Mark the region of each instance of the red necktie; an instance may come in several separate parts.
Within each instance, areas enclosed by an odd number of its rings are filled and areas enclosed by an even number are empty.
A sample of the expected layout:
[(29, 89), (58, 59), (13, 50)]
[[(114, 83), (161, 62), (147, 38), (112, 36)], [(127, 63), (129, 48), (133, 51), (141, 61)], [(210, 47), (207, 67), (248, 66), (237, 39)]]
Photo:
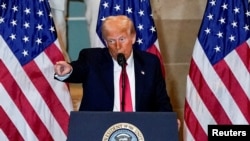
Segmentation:
[[(132, 112), (133, 110), (132, 105), (131, 94), (129, 81), (128, 76), (126, 71), (126, 67), (125, 66), (124, 70), (121, 71), (120, 80), (120, 106), (121, 111), (123, 111), (122, 106), (123, 108), (123, 104), (122, 101), (124, 102), (124, 112)], [(123, 96), (123, 89), (122, 86), (123, 88), (122, 84), (124, 83), (124, 97)], [(124, 82), (123, 82), (122, 83), (122, 78), (124, 72)], [(124, 99), (124, 101), (123, 101), (123, 97)]]

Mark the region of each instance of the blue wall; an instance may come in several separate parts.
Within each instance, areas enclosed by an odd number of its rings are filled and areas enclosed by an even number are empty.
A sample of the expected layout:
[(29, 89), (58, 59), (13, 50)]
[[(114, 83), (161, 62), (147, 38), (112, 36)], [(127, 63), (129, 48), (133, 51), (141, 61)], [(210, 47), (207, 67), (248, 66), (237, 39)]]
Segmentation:
[(75, 60), (78, 58), (78, 54), (81, 49), (90, 47), (90, 43), (87, 26), (87, 23), (85, 19), (85, 10), (86, 6), (84, 2), (76, 1), (71, 1), (69, 0), (68, 9), (67, 27), (67, 31), (68, 37), (67, 35), (68, 43), (68, 52), (71, 60)]

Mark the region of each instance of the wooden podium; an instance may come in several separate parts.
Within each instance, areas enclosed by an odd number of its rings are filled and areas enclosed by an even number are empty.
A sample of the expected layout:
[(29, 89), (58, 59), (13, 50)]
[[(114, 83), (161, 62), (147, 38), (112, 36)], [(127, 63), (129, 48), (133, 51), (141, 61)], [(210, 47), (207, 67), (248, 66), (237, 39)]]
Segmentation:
[(67, 141), (128, 141), (178, 141), (178, 133), (177, 116), (175, 112), (99, 112), (71, 111), (70, 118), (68, 136)]

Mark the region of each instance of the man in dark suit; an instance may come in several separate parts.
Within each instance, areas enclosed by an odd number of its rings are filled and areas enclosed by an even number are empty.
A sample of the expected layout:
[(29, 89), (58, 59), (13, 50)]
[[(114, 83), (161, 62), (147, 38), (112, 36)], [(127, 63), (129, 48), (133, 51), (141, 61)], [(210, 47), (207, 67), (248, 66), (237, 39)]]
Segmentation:
[(165, 80), (162, 74), (160, 62), (157, 56), (146, 52), (133, 49), (133, 45), (136, 39), (136, 33), (132, 22), (127, 16), (110, 16), (103, 21), (102, 30), (103, 38), (108, 48), (93, 48), (83, 49), (80, 53), (78, 59), (69, 63), (62, 61), (57, 62), (55, 66), (55, 75), (56, 79), (67, 82), (76, 83), (82, 83), (83, 89), (84, 90), (81, 104), (79, 110), (82, 111), (120, 111), (121, 107), (120, 105), (119, 82), (120, 74), (123, 68), (117, 63), (117, 54), (123, 54), (125, 58), (127, 67), (125, 68), (128, 74), (130, 85), (132, 101), (132, 111), (136, 112), (145, 111), (153, 112), (154, 111), (172, 111), (172, 108), (169, 97), (167, 93)]

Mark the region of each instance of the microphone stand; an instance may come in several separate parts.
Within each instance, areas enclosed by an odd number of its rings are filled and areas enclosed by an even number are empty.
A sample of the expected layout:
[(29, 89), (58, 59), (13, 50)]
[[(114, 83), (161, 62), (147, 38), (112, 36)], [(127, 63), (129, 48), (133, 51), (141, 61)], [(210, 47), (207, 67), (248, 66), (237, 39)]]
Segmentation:
[(123, 113), (125, 111), (125, 107), (124, 109), (125, 105), (125, 71), (126, 73), (125, 62), (122, 66), (122, 111)]
[(122, 96), (121, 105), (122, 107), (121, 108), (122, 110), (120, 111), (124, 112), (125, 110), (125, 88), (126, 87), (125, 84), (125, 79), (126, 67), (125, 69), (126, 65), (126, 60), (124, 54), (120, 53), (117, 55), (117, 60), (118, 64), (122, 67), (122, 73), (121, 71), (122, 79), (121, 77), (122, 81), (122, 94), (121, 98)]

